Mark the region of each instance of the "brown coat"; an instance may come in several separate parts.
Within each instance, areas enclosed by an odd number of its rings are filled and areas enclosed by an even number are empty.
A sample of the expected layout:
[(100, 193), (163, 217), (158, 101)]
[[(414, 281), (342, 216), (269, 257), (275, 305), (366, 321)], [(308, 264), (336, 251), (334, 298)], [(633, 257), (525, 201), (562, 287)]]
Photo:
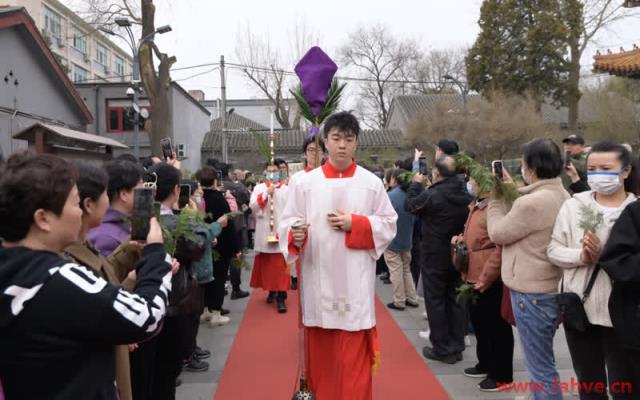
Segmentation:
[(487, 229), (487, 212), (488, 198), (479, 203), (473, 202), (470, 206), (470, 210), (465, 227), (463, 238), (468, 247), (469, 255), (469, 265), (468, 272), (462, 275), (463, 280), (467, 282), (483, 282), (488, 287), (492, 285), (500, 276), (501, 260), (501, 247), (496, 245), (490, 240)]
[[(107, 258), (100, 256), (98, 252), (86, 243), (79, 242), (67, 247), (63, 252), (65, 257), (69, 258), (82, 265), (89, 267), (110, 283), (117, 285), (122, 285), (126, 290), (131, 290), (135, 284), (135, 281), (128, 278), (127, 276), (141, 255), (138, 249), (132, 248), (125, 244), (116, 249), (112, 255)], [(121, 400), (133, 400), (131, 385), (130, 372), (129, 350), (127, 345), (119, 345), (115, 347), (116, 382)]]

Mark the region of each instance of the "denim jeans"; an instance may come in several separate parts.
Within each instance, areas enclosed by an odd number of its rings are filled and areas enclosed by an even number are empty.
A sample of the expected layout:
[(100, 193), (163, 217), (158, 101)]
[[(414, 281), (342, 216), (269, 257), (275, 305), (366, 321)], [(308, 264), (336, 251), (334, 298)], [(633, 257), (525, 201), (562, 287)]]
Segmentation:
[(511, 290), (511, 296), (513, 311), (520, 340), (525, 359), (525, 363), (531, 382), (531, 394), (533, 400), (562, 400), (562, 393), (560, 389), (558, 373), (556, 369), (553, 348), (553, 339), (558, 326), (559, 310), (555, 294), (528, 294)]

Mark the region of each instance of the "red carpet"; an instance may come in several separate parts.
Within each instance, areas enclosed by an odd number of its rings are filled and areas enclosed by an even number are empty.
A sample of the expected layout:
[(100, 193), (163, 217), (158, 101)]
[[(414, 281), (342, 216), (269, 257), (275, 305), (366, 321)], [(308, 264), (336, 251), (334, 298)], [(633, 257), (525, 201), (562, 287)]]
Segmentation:
[[(297, 382), (298, 362), (297, 344), (298, 340), (298, 301), (296, 292), (289, 292), (288, 306), (289, 312), (283, 315), (276, 314), (275, 304), (267, 304), (265, 300), (267, 293), (261, 290), (254, 290), (241, 323), (215, 394), (214, 400), (287, 400), (291, 398)], [(378, 373), (374, 375), (374, 400), (410, 399), (427, 398), (431, 400), (443, 400), (449, 397), (382, 303), (378, 300), (376, 304), (377, 328), (381, 346), (382, 364)]]

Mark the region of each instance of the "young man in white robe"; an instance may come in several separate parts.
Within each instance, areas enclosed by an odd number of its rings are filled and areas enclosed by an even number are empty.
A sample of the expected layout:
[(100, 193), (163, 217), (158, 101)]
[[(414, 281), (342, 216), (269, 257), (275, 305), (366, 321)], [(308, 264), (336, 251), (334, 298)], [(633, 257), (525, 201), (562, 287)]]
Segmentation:
[[(252, 193), (249, 206), (256, 218), (255, 240), (254, 249), (256, 253), (250, 286), (254, 288), (261, 288), (269, 293), (266, 301), (272, 304), (275, 299), (279, 313), (287, 312), (285, 301), (291, 280), (289, 268), (282, 253), (278, 242), (269, 243), (269, 236), (273, 234), (277, 235), (280, 220), (287, 202), (287, 187), (280, 178), (280, 172), (276, 165), (268, 165), (266, 173), (266, 182), (256, 186)], [(274, 225), (271, 229), (271, 220), (272, 208)]]
[[(315, 140), (311, 139), (307, 139), (302, 148), (305, 159), (305, 168), (290, 177), (288, 183), (288, 187), (290, 188), (294, 186), (296, 181), (300, 178), (321, 165), (321, 162), (326, 152), (326, 148), (323, 141), (319, 141), (319, 145), (316, 144)], [(295, 263), (295, 268), (291, 268), (292, 283), (291, 288), (296, 291), (298, 284), (298, 278), (300, 271), (300, 260), (298, 259)]]
[(280, 226), (281, 247), (290, 262), (300, 257), (301, 265), (300, 286), (301, 292), (302, 321), (305, 331), (305, 355), (307, 375), (310, 389), (321, 400), (372, 400), (372, 371), (379, 361), (379, 351), (375, 315), (375, 263), (395, 236), (397, 215), (391, 204), (380, 179), (368, 171), (356, 165), (354, 159), (360, 129), (357, 119), (347, 111), (330, 116), (325, 123), (324, 132), (329, 159), (321, 168), (317, 168), (300, 177), (290, 189), (288, 202)]

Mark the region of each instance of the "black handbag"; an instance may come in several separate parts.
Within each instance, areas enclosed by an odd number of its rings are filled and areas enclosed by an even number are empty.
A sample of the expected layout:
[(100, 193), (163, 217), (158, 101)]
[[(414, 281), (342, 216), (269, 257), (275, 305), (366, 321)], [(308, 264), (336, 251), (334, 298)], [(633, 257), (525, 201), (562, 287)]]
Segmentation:
[(469, 265), (469, 253), (467, 245), (464, 240), (460, 240), (453, 244), (452, 245), (452, 262), (455, 269), (459, 272), (463, 273), (467, 273)]
[(561, 293), (557, 295), (557, 300), (563, 324), (569, 329), (581, 332), (585, 332), (589, 323), (584, 307), (584, 303), (590, 294), (600, 269), (600, 265), (597, 264), (590, 278), (587, 286), (581, 299), (578, 294), (571, 292), (565, 293), (563, 285), (564, 281), (564, 277), (562, 278), (561, 287)]

